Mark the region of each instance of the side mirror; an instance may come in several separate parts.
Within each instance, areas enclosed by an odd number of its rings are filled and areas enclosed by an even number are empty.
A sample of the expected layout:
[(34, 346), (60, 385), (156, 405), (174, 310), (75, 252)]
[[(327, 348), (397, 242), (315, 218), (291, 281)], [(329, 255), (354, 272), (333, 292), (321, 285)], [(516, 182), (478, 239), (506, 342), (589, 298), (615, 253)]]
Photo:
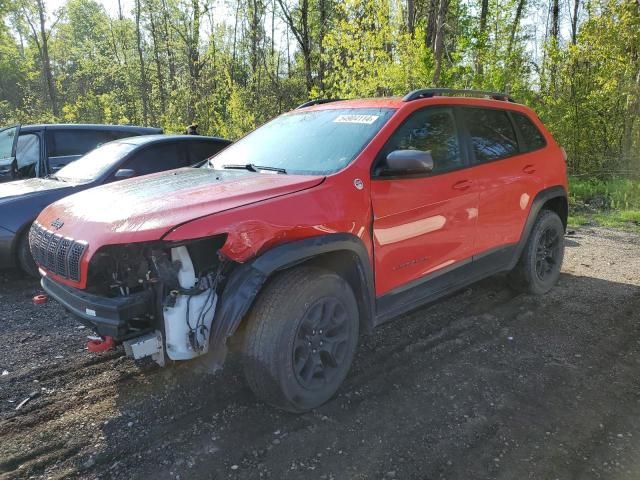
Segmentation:
[(403, 175), (414, 175), (431, 173), (434, 167), (433, 159), (430, 151), (410, 150), (394, 150), (386, 157), (386, 166), (381, 174), (386, 176)]
[(117, 170), (114, 176), (114, 178), (123, 179), (130, 178), (136, 176), (136, 171), (132, 169), (120, 169), (118, 170)]

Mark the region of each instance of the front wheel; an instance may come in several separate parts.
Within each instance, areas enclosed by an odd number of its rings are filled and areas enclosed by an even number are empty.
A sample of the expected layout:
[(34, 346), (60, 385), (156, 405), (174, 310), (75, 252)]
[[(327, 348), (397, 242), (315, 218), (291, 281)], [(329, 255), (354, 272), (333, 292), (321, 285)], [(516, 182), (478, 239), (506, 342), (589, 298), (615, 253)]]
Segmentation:
[(249, 315), (243, 350), (244, 370), (249, 385), (256, 395), (269, 404), (291, 412), (303, 412), (320, 406), (333, 396), (347, 375), (357, 347), (359, 317), (356, 299), (348, 283), (337, 274), (323, 269), (303, 266), (281, 273), (268, 283), (257, 299)]
[(549, 291), (555, 284), (559, 277), (564, 255), (564, 227), (560, 218), (555, 212), (548, 210), (542, 210), (536, 220), (520, 258), (514, 270), (508, 275), (513, 287), (522, 292), (536, 294), (543, 294)]
[(27, 229), (20, 237), (17, 248), (17, 257), (18, 263), (23, 272), (33, 278), (38, 278), (40, 277), (37, 266), (32, 256), (29, 244), (29, 229)]

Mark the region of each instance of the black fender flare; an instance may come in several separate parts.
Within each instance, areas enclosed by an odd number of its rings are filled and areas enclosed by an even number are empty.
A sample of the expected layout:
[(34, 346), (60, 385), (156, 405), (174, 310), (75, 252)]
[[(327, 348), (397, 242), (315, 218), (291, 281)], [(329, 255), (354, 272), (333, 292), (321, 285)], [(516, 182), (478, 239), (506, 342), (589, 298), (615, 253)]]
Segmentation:
[(224, 348), (228, 337), (232, 336), (235, 332), (268, 278), (275, 272), (289, 268), (324, 254), (343, 251), (353, 254), (357, 260), (357, 271), (364, 295), (359, 304), (364, 310), (360, 315), (372, 326), (375, 313), (375, 299), (373, 274), (368, 253), (362, 241), (355, 235), (344, 233), (333, 233), (290, 242), (277, 246), (245, 263), (238, 265), (230, 274), (220, 298), (213, 321), (210, 344), (212, 350)]
[(516, 265), (525, 247), (537, 218), (544, 205), (550, 200), (557, 198), (564, 198), (566, 201), (568, 196), (566, 189), (562, 186), (558, 185), (541, 190), (536, 196), (533, 201), (519, 241), (516, 247), (516, 251), (512, 260), (509, 266), (509, 270), (513, 269)]

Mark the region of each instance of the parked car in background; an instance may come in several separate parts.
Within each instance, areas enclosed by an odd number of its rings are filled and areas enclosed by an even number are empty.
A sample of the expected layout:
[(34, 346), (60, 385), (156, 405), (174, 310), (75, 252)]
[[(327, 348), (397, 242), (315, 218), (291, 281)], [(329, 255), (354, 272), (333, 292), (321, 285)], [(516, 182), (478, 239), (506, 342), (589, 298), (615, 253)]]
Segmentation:
[(20, 179), (42, 177), (54, 173), (91, 150), (102, 144), (118, 139), (140, 135), (161, 134), (163, 129), (145, 127), (129, 126), (78, 124), (47, 124), (43, 125), (14, 125), (0, 129), (0, 183)]
[(509, 271), (512, 286), (535, 295), (549, 291), (559, 278), (564, 252), (564, 235), (568, 212), (565, 153), (532, 110), (499, 93), (424, 89), (396, 98), (309, 102), (250, 133), (198, 169), (182, 169), (85, 191), (50, 205), (35, 221), (30, 233), (30, 249), (45, 274), (41, 283), (47, 293), (102, 336), (123, 342), (126, 353), (136, 358), (150, 356), (158, 362), (190, 359), (212, 351), (211, 362), (221, 362), (229, 345), (241, 349), (247, 383), (260, 398), (285, 410), (300, 412), (315, 408), (332, 397), (348, 373), (360, 333), (493, 274)]
[(214, 155), (227, 146), (231, 142), (220, 138), (201, 136), (188, 136), (153, 135), (133, 137), (109, 142), (93, 150), (79, 159), (45, 178), (34, 178), (0, 184), (0, 269), (19, 265), (26, 273), (37, 277), (37, 268), (33, 261), (28, 244), (28, 231), (31, 224), (44, 207), (57, 200), (74, 193), (117, 180), (193, 165)]

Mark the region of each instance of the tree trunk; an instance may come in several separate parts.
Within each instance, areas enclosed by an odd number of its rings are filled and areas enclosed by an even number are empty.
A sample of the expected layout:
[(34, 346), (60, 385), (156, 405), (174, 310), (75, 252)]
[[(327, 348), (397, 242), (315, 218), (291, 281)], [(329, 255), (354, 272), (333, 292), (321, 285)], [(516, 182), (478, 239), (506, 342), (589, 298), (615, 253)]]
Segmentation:
[(559, 19), (560, 9), (559, 0), (552, 0), (551, 10), (551, 14), (550, 37), (554, 43), (557, 44), (559, 35)]
[(143, 51), (142, 45), (141, 22), (141, 0), (136, 0), (135, 5), (136, 36), (136, 45), (139, 58), (140, 80), (140, 89), (143, 111), (143, 124), (147, 126), (148, 118), (148, 86)]
[(163, 72), (159, 49), (160, 49), (155, 18), (155, 14), (153, 10), (153, 5), (148, 1), (147, 7), (149, 15), (151, 32), (153, 43), (153, 50), (156, 67), (156, 73), (160, 98), (161, 113), (166, 113), (166, 92), (164, 82)]
[(413, 39), (415, 32), (415, 17), (416, 11), (415, 4), (415, 0), (407, 0), (407, 20), (406, 18), (407, 26), (407, 30), (410, 34)]
[(52, 72), (48, 46), (48, 35), (46, 31), (46, 27), (45, 8), (43, 0), (37, 0), (37, 4), (39, 17), (40, 33), (41, 38), (40, 42), (41, 48), (41, 58), (43, 66), (43, 73), (51, 105), (51, 109), (54, 117), (58, 117), (59, 113), (56, 90)]
[(575, 45), (577, 41), (577, 35), (578, 19), (580, 0), (574, 0), (573, 11), (573, 15), (571, 19), (571, 40), (573, 45)]
[(433, 82), (434, 86), (439, 86), (441, 72), (444, 47), (445, 27), (449, 4), (449, 0), (440, 0), (440, 2), (438, 10), (436, 34), (434, 42), (434, 48), (435, 68), (433, 78)]
[(438, 0), (427, 0), (429, 5), (427, 15), (426, 29), (425, 42), (427, 47), (435, 51), (435, 42), (437, 29), (438, 13), (438, 7), (439, 3)]
[(278, 0), (286, 22), (294, 35), (299, 45), (303, 57), (304, 71), (307, 94), (310, 95), (313, 87), (312, 64), (312, 48), (310, 35), (309, 14), (309, 0), (300, 0), (299, 6), (300, 12), (300, 25), (296, 22), (291, 11), (289, 9), (284, 0)]
[(168, 7), (166, 3), (166, 0), (162, 0), (163, 18), (164, 27), (163, 30), (164, 41), (165, 45), (164, 45), (167, 57), (169, 70), (169, 80), (171, 89), (175, 91), (177, 87), (176, 80), (176, 72), (175, 59), (171, 45), (171, 37), (169, 31), (169, 14)]
[(319, 55), (318, 76), (318, 82), (320, 91), (324, 93), (325, 87), (324, 81), (326, 69), (326, 62), (324, 57), (325, 51), (324, 42), (327, 30), (328, 12), (328, 8), (327, 6), (328, 0), (319, 0), (320, 20), (318, 40)]
[(634, 171), (640, 172), (640, 155), (634, 147), (634, 129), (636, 120), (640, 114), (640, 69), (638, 69), (633, 86), (632, 93), (627, 95), (627, 114), (625, 114), (622, 143), (622, 157), (626, 167)]
[(526, 0), (519, 0), (516, 11), (510, 34), (507, 52), (507, 57), (510, 57), (513, 49), (513, 45), (515, 40), (515, 36), (516, 36), (524, 9), (525, 8)]
[(230, 72), (231, 82), (233, 86), (235, 83), (235, 70), (237, 55), (237, 36), (238, 24), (240, 9), (240, 0), (236, 0), (236, 6), (235, 17), (233, 34), (232, 57), (231, 74)]
[(482, 57), (484, 49), (486, 45), (486, 32), (489, 1), (487, 0), (482, 0), (481, 7), (480, 17), (479, 22), (479, 36), (478, 34), (479, 48), (477, 54), (478, 55), (476, 67), (477, 75), (482, 76), (484, 72), (484, 66)]

